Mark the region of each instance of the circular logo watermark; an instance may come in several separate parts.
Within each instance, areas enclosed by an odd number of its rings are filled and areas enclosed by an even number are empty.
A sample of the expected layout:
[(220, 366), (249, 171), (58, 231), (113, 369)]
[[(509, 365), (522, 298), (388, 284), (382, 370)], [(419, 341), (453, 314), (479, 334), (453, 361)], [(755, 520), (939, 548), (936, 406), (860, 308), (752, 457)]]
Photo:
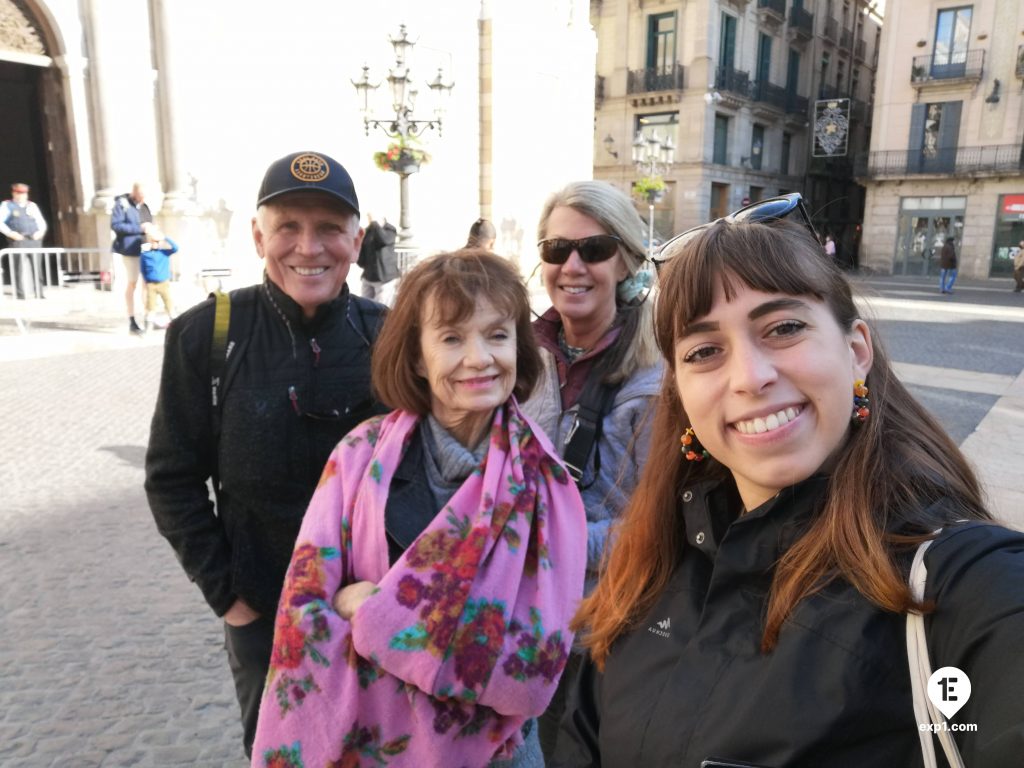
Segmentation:
[(327, 162), (321, 157), (315, 154), (308, 153), (297, 156), (292, 162), (290, 170), (293, 176), (297, 179), (304, 182), (319, 182), (325, 179), (329, 174), (329, 167)]

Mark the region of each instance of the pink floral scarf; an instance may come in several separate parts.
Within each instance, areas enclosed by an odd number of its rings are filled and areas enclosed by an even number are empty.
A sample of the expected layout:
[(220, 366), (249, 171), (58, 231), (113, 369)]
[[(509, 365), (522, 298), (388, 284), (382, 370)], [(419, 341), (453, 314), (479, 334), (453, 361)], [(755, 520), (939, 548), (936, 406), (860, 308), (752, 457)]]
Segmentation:
[[(586, 553), (586, 523), (580, 496), (552, 447), (511, 401), (495, 413), (487, 456), (395, 565), (389, 567), (384, 515), (390, 483), (420, 417), (401, 411), (365, 422), (346, 436), (331, 455), (301, 527), (276, 618), (273, 652), (251, 762), (260, 768), (390, 766), (479, 767), (511, 754), (521, 741), (520, 726), (546, 709), (568, 657), (573, 635), (568, 626), (582, 593)], [(333, 610), (330, 600), (337, 589), (360, 579), (375, 582), (379, 588), (357, 611), (351, 624)]]

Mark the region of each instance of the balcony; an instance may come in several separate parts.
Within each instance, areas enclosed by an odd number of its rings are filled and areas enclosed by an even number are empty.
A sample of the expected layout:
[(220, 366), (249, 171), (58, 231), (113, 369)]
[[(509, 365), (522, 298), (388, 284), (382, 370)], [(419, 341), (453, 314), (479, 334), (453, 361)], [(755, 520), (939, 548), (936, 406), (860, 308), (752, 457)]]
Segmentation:
[(1018, 50), (1016, 64), (1016, 75), (1019, 77), (1024, 78), (1024, 45), (1019, 45)]
[(683, 89), (683, 67), (677, 62), (668, 67), (654, 67), (628, 71), (627, 94), (636, 94), (660, 91), (678, 91)]
[(715, 90), (719, 92), (723, 99), (722, 104), (733, 108), (738, 108), (750, 98), (751, 88), (751, 82), (749, 78), (749, 73), (726, 67), (720, 67), (716, 69), (715, 80)]
[(790, 11), (789, 20), (790, 39), (800, 40), (805, 42), (813, 38), (814, 25), (814, 16), (810, 13), (802, 8), (796, 7), (792, 7)]
[(864, 63), (866, 60), (866, 42), (862, 39), (858, 39), (855, 44), (854, 51), (854, 56), (855, 60)]
[(754, 108), (759, 112), (764, 110), (757, 110), (758, 105), (766, 105), (782, 113), (786, 112), (787, 102), (787, 92), (783, 87), (773, 84), (767, 81), (754, 81), (751, 86), (750, 94), (752, 99), (755, 103)]
[(912, 65), (911, 79), (913, 87), (918, 88), (936, 84), (976, 83), (981, 79), (984, 67), (985, 49), (976, 49), (941, 57), (930, 55), (914, 57)]
[(785, 8), (786, 3), (785, 0), (757, 0), (757, 9), (759, 17), (762, 22), (776, 26), (780, 25), (784, 22), (786, 17)]
[(973, 147), (956, 147), (932, 150), (898, 150), (861, 153), (857, 156), (855, 174), (862, 178), (876, 178), (930, 175), (938, 176), (972, 177), (989, 175), (1020, 174), (1024, 168), (1024, 155), (1021, 144)]
[(606, 97), (605, 90), (605, 76), (595, 75), (595, 108), (599, 109), (602, 105)]
[(830, 42), (835, 43), (838, 41), (838, 31), (839, 27), (838, 22), (835, 18), (826, 18), (823, 37)]
[(819, 100), (828, 99), (834, 99), (847, 98), (836, 86), (832, 86), (823, 84), (819, 86), (818, 97)]
[(785, 91), (785, 120), (788, 125), (792, 126), (807, 125), (810, 107), (809, 99), (790, 91)]
[(849, 29), (843, 29), (840, 34), (839, 45), (840, 49), (847, 50), (847, 51), (851, 50), (853, 42), (853, 31)]

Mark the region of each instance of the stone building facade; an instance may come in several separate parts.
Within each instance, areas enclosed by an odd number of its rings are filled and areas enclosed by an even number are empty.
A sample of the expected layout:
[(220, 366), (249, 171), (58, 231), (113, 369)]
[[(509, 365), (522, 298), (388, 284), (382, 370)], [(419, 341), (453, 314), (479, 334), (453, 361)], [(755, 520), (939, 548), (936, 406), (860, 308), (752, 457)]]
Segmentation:
[[(674, 162), (662, 171), (668, 190), (653, 212), (657, 239), (732, 211), (745, 203), (789, 191), (802, 191), (820, 232), (834, 234), (846, 264), (856, 263), (864, 191), (853, 178), (852, 153), (867, 147), (881, 18), (865, 0), (705, 0), (636, 3), (632, 0), (604, 0), (591, 3), (591, 19), (598, 37), (594, 174), (628, 188), (639, 178), (630, 153), (637, 134), (671, 136), (675, 149)], [(845, 148), (832, 155), (815, 157), (815, 104), (821, 99), (840, 103)]]
[(930, 2), (889, 4), (882, 40), (871, 151), (858, 158), (857, 173), (867, 188), (863, 264), (883, 273), (926, 275), (937, 274), (939, 252), (947, 237), (954, 237), (961, 274), (978, 278), (1009, 276), (1013, 270), (1010, 251), (1024, 236), (1024, 6), (1017, 0), (981, 0), (969, 3)]

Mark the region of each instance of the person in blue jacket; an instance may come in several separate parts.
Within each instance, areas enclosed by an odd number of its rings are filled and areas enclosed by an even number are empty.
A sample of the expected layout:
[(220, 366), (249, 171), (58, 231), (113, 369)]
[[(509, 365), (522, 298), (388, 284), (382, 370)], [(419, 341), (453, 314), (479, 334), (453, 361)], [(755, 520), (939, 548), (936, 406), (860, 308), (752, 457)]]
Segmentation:
[(147, 229), (147, 242), (141, 246), (139, 262), (140, 270), (146, 289), (144, 329), (148, 330), (152, 328), (151, 316), (155, 309), (157, 295), (161, 298), (168, 319), (174, 318), (172, 297), (170, 288), (171, 268), (170, 257), (179, 250), (177, 244), (153, 225)]
[(134, 296), (140, 273), (139, 259), (142, 245), (146, 241), (145, 232), (153, 220), (149, 207), (145, 204), (145, 192), (141, 183), (137, 182), (133, 184), (131, 193), (119, 196), (115, 199), (111, 215), (111, 227), (115, 234), (113, 252), (120, 255), (127, 277), (125, 296), (129, 320), (129, 332), (139, 334), (143, 332), (135, 318)]

